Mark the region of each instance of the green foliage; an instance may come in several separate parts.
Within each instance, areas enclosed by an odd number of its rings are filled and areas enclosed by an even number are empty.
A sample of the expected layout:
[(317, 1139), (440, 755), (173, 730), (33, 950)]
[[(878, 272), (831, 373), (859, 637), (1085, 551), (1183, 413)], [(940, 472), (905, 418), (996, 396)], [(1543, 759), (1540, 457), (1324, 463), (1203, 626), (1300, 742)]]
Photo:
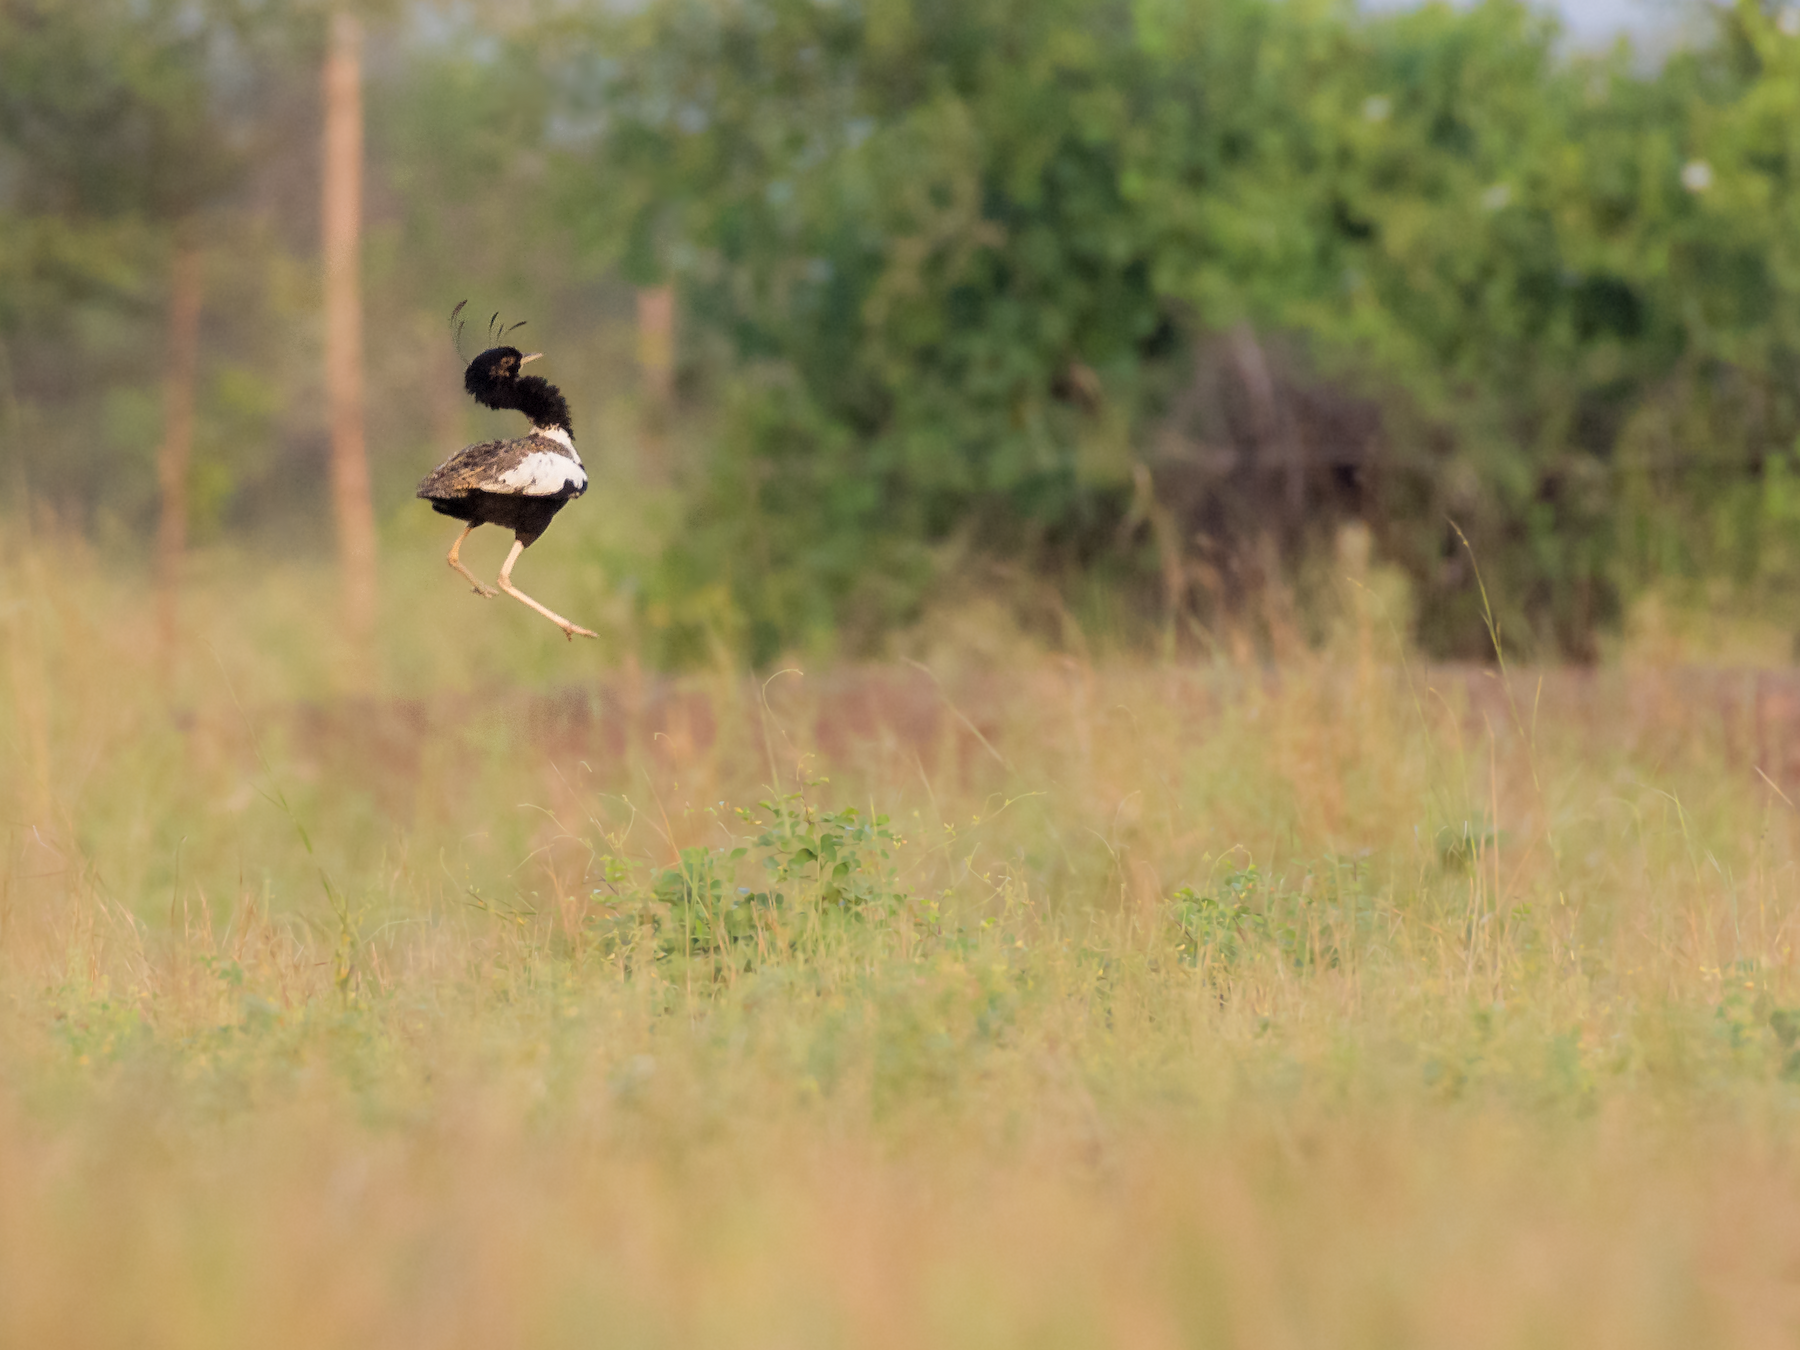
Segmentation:
[[(1721, 14), (1717, 38), (1645, 75), (1623, 49), (1603, 57), (1559, 57), (1553, 23), (1512, 0), (1364, 18), (1337, 6), (1225, 0), (818, 4), (805, 0), (666, 0), (603, 32), (617, 63), (573, 62), (564, 77), (596, 115), (590, 147), (570, 154), (567, 209), (591, 252), (641, 279), (676, 277), (693, 320), (729, 352), (725, 429), (672, 574), (729, 578), (754, 657), (834, 626), (858, 636), (911, 613), (931, 583), (938, 546), (971, 539), (991, 553), (1143, 580), (1168, 563), (1147, 546), (1129, 483), (1135, 458), (1162, 484), (1186, 471), (1157, 448), (1170, 392), (1187, 378), (1193, 344), (1242, 325), (1295, 336), (1304, 358), (1292, 374), (1375, 404), (1381, 444), (1349, 503), (1315, 480), (1290, 541), (1303, 548), (1344, 508), (1361, 512), (1420, 587), (1422, 635), (1435, 651), (1491, 651), (1476, 585), (1452, 519), (1490, 570), (1511, 637), (1586, 654), (1627, 593), (1662, 576), (1729, 572), (1749, 582), (1790, 566), (1792, 528), (1762, 510), (1762, 478), (1800, 436), (1800, 351), (1791, 332), (1799, 43), (1751, 3)], [(1262, 519), (1177, 521), (1227, 546), (1251, 544), (1284, 510), (1268, 498), (1243, 505)]]
[(1263, 874), (1254, 863), (1228, 870), (1205, 892), (1184, 885), (1170, 898), (1168, 911), (1179, 959), (1185, 964), (1226, 971), (1240, 964), (1268, 957), (1299, 970), (1318, 964), (1335, 967), (1363, 946), (1375, 922), (1375, 907), (1364, 894), (1361, 873), (1355, 865), (1328, 859), (1325, 867), (1308, 873), (1297, 887)]
[[(768, 820), (740, 811), (740, 818), (760, 829), (748, 844), (717, 848), (681, 848), (676, 863), (639, 877), (635, 869), (612, 856), (606, 860), (607, 910), (593, 928), (608, 949), (623, 949), (645, 935), (657, 957), (701, 957), (741, 966), (771, 953), (819, 951), (822, 945), (856, 931), (883, 928), (905, 901), (889, 857), (896, 840), (886, 816), (866, 817), (853, 807), (825, 811), (798, 791), (758, 803)], [(736, 884), (741, 870), (747, 869), (763, 888)]]
[(1172, 898), (1172, 919), (1178, 931), (1177, 947), (1184, 962), (1195, 965), (1208, 956), (1228, 966), (1236, 962), (1253, 945), (1268, 941), (1270, 934), (1269, 917), (1257, 894), (1261, 879), (1254, 866), (1228, 873), (1212, 893), (1199, 893), (1190, 887), (1179, 888)]
[(160, 301), (174, 237), (240, 184), (250, 148), (233, 106), (228, 71), (245, 67), (233, 44), (235, 12), (227, 0), (22, 0), (0, 7), (0, 384), (7, 420), (0, 432), (39, 494), (63, 508), (137, 508), (154, 481), (149, 466), (160, 422)]
[(229, 184), (237, 167), (229, 132), (206, 67), (219, 31), (203, 7), (166, 0), (19, 0), (0, 11), (0, 141), (15, 173), (7, 194), (26, 212), (90, 219), (139, 214), (173, 220), (195, 209)]
[(693, 317), (728, 340), (733, 369), (725, 440), (679, 551), (698, 559), (688, 571), (730, 575), (755, 656), (850, 619), (859, 635), (907, 616), (933, 574), (927, 547), (977, 523), (1005, 548), (1115, 515), (1130, 476), (1127, 458), (1082, 453), (1098, 433), (1064, 388), (1072, 368), (1130, 381), (1142, 347), (1157, 340), (1165, 319), (1150, 286), (1145, 247), (1119, 192), (1118, 93), (1135, 75), (1117, 40), (1086, 41), (1089, 30), (1130, 31), (1127, 8), (1076, 1), (856, 8), (778, 3), (653, 5), (627, 33), (625, 53), (597, 96), (609, 119), (595, 168), (571, 170), (573, 216), (631, 275), (679, 277)]
[(650, 888), (649, 902), (659, 907), (658, 925), (664, 946), (694, 954), (720, 953), (757, 936), (759, 911), (780, 903), (777, 897), (740, 891), (727, 895), (726, 884), (731, 864), (743, 857), (745, 850), (713, 851), (701, 848), (682, 848), (677, 865), (657, 872)]
[[(773, 819), (754, 841), (772, 886), (797, 887), (812, 898), (822, 912), (860, 919), (890, 914), (901, 899), (890, 858), (895, 839), (887, 815), (864, 816), (853, 806), (834, 811), (821, 811), (801, 792), (758, 803)], [(775, 892), (775, 904), (783, 903), (783, 892)]]

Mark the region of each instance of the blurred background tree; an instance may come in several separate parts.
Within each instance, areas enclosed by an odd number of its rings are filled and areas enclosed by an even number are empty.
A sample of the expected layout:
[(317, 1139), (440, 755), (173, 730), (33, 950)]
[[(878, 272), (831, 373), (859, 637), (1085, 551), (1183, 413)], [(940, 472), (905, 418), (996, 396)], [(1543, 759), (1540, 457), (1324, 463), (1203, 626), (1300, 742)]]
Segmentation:
[[(362, 288), (373, 513), (389, 529), (410, 529), (410, 482), (473, 428), (441, 320), (456, 299), (530, 318), (534, 344), (552, 350), (616, 509), (581, 544), (629, 595), (661, 661), (770, 660), (791, 649), (873, 652), (972, 587), (1003, 595), (1054, 641), (1069, 630), (1205, 645), (1228, 626), (1255, 629), (1270, 591), (1317, 572), (1343, 525), (1356, 520), (1413, 584), (1419, 639), (1439, 655), (1492, 653), (1474, 562), (1519, 650), (1592, 659), (1642, 596), (1673, 592), (1777, 608), (1800, 576), (1795, 188), (1800, 10), (1742, 1), (1661, 62), (1564, 50), (1552, 19), (1511, 0), (1374, 15), (1315, 0), (663, 0), (622, 8), (397, 4), (368, 30), (364, 78), (369, 114)], [(127, 556), (150, 537), (154, 450), (179, 442), (178, 389), (193, 387), (195, 522), (200, 537), (307, 552), (326, 540), (317, 282), (320, 8), (296, 4), (17, 0), (0, 11), (0, 392), (14, 494)], [(192, 218), (208, 220), (207, 318), (184, 382), (176, 241)]]
[[(0, 10), (0, 138), (8, 151), (0, 314), (15, 489), (22, 495), (33, 466), (56, 474), (45, 487), (55, 497), (81, 482), (90, 493), (116, 470), (101, 445), (69, 443), (29, 466), (23, 441), (45, 433), (24, 423), (22, 389), (34, 410), (63, 409), (81, 400), (80, 363), (69, 360), (88, 307), (146, 310), (160, 292), (166, 315), (162, 342), (151, 342), (162, 361), (161, 437), (153, 443), (160, 502), (157, 559), (161, 639), (166, 653), (174, 646), (175, 595), (186, 540), (206, 210), (230, 188), (242, 168), (233, 128), (208, 79), (208, 62), (217, 53), (219, 15), (191, 5), (21, 0)], [(147, 425), (151, 410), (140, 403), (139, 426)]]

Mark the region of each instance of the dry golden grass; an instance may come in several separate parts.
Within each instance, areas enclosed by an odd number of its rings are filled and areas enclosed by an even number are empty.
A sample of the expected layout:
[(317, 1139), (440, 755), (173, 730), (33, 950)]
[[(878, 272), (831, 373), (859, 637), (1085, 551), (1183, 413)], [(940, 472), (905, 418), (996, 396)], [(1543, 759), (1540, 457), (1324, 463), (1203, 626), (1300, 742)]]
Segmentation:
[[(296, 569), (238, 581), (220, 560), (189, 608), (193, 642), (170, 687), (159, 684), (133, 592), (80, 556), (17, 549), (0, 574), (0, 1346), (1783, 1346), (1800, 1337), (1800, 977), (1793, 958), (1799, 826), (1790, 742), (1800, 698), (1773, 678), (1655, 671), (1494, 675), (1411, 664), (1353, 596), (1338, 640), (1278, 667), (1054, 659), (1020, 650), (769, 678), (632, 676), (623, 611), (600, 652), (566, 647), (548, 624), (459, 595), (434, 564), (391, 569), (384, 694), (333, 695), (330, 580)], [(782, 809), (889, 815), (896, 840), (850, 840), (846, 877), (875, 899), (848, 918), (824, 914), (816, 875), (789, 878), (786, 907), (734, 944), (674, 941), (671, 870), (705, 856), (729, 895), (765, 884), (755, 837), (781, 820), (756, 803), (798, 792)], [(543, 564), (545, 598), (605, 610), (603, 585)]]

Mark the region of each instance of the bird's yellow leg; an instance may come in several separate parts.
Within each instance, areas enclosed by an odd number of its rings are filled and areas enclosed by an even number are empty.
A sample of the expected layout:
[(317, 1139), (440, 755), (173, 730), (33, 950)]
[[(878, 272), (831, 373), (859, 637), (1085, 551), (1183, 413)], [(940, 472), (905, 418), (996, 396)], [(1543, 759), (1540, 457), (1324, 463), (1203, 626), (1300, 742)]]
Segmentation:
[(498, 585), (501, 590), (535, 610), (558, 625), (570, 640), (576, 635), (597, 638), (597, 633), (575, 625), (517, 589), (512, 585), (510, 577), (513, 566), (525, 547), (522, 541), (516, 540), (499, 574)]
[(494, 597), (498, 593), (480, 582), (460, 561), (459, 554), (461, 546), (476, 526), (476, 523), (469, 523), (454, 541), (447, 555), (447, 561), (450, 567), (459, 573), (472, 584), (475, 592), (486, 598)]

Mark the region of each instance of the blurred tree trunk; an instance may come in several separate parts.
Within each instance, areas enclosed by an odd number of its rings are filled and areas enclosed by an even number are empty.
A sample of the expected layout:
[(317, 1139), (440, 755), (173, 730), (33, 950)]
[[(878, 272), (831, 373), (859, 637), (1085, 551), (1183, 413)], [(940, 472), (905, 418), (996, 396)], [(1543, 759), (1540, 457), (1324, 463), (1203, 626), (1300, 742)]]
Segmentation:
[(1284, 490), (1287, 518), (1283, 525), (1290, 534), (1300, 526), (1305, 506), (1305, 456), (1289, 410), (1278, 394), (1265, 351), (1255, 333), (1248, 325), (1240, 325), (1233, 334), (1230, 345), (1242, 386), (1249, 397), (1258, 465), (1264, 472), (1280, 475)]
[(178, 601), (188, 530), (189, 480), (195, 421), (199, 326), (202, 301), (202, 257), (194, 221), (188, 219), (177, 224), (171, 265), (164, 393), (164, 431), (157, 458), (160, 510), (156, 557), (158, 658), (165, 678), (173, 672), (179, 644)]
[(673, 286), (666, 284), (637, 290), (638, 353), (642, 394), (642, 438), (645, 475), (651, 481), (663, 481), (667, 476), (667, 434), (672, 413), (674, 385), (674, 341), (675, 307)]
[(0, 412), (4, 413), (3, 428), (14, 450), (8, 457), (11, 466), (10, 505), (16, 515), (7, 523), (20, 532), (28, 532), (31, 522), (31, 511), (29, 503), (29, 485), (24, 448), (23, 416), (18, 397), (10, 350), (4, 339), (0, 339)]
[(359, 263), (363, 134), (361, 83), (361, 27), (355, 16), (341, 10), (332, 14), (323, 77), (324, 130), (322, 201), (322, 234), (324, 261), (325, 375), (331, 442), (331, 484), (344, 586), (344, 622), (352, 653), (353, 677), (359, 685), (367, 682), (376, 608), (376, 539), (365, 441)]

